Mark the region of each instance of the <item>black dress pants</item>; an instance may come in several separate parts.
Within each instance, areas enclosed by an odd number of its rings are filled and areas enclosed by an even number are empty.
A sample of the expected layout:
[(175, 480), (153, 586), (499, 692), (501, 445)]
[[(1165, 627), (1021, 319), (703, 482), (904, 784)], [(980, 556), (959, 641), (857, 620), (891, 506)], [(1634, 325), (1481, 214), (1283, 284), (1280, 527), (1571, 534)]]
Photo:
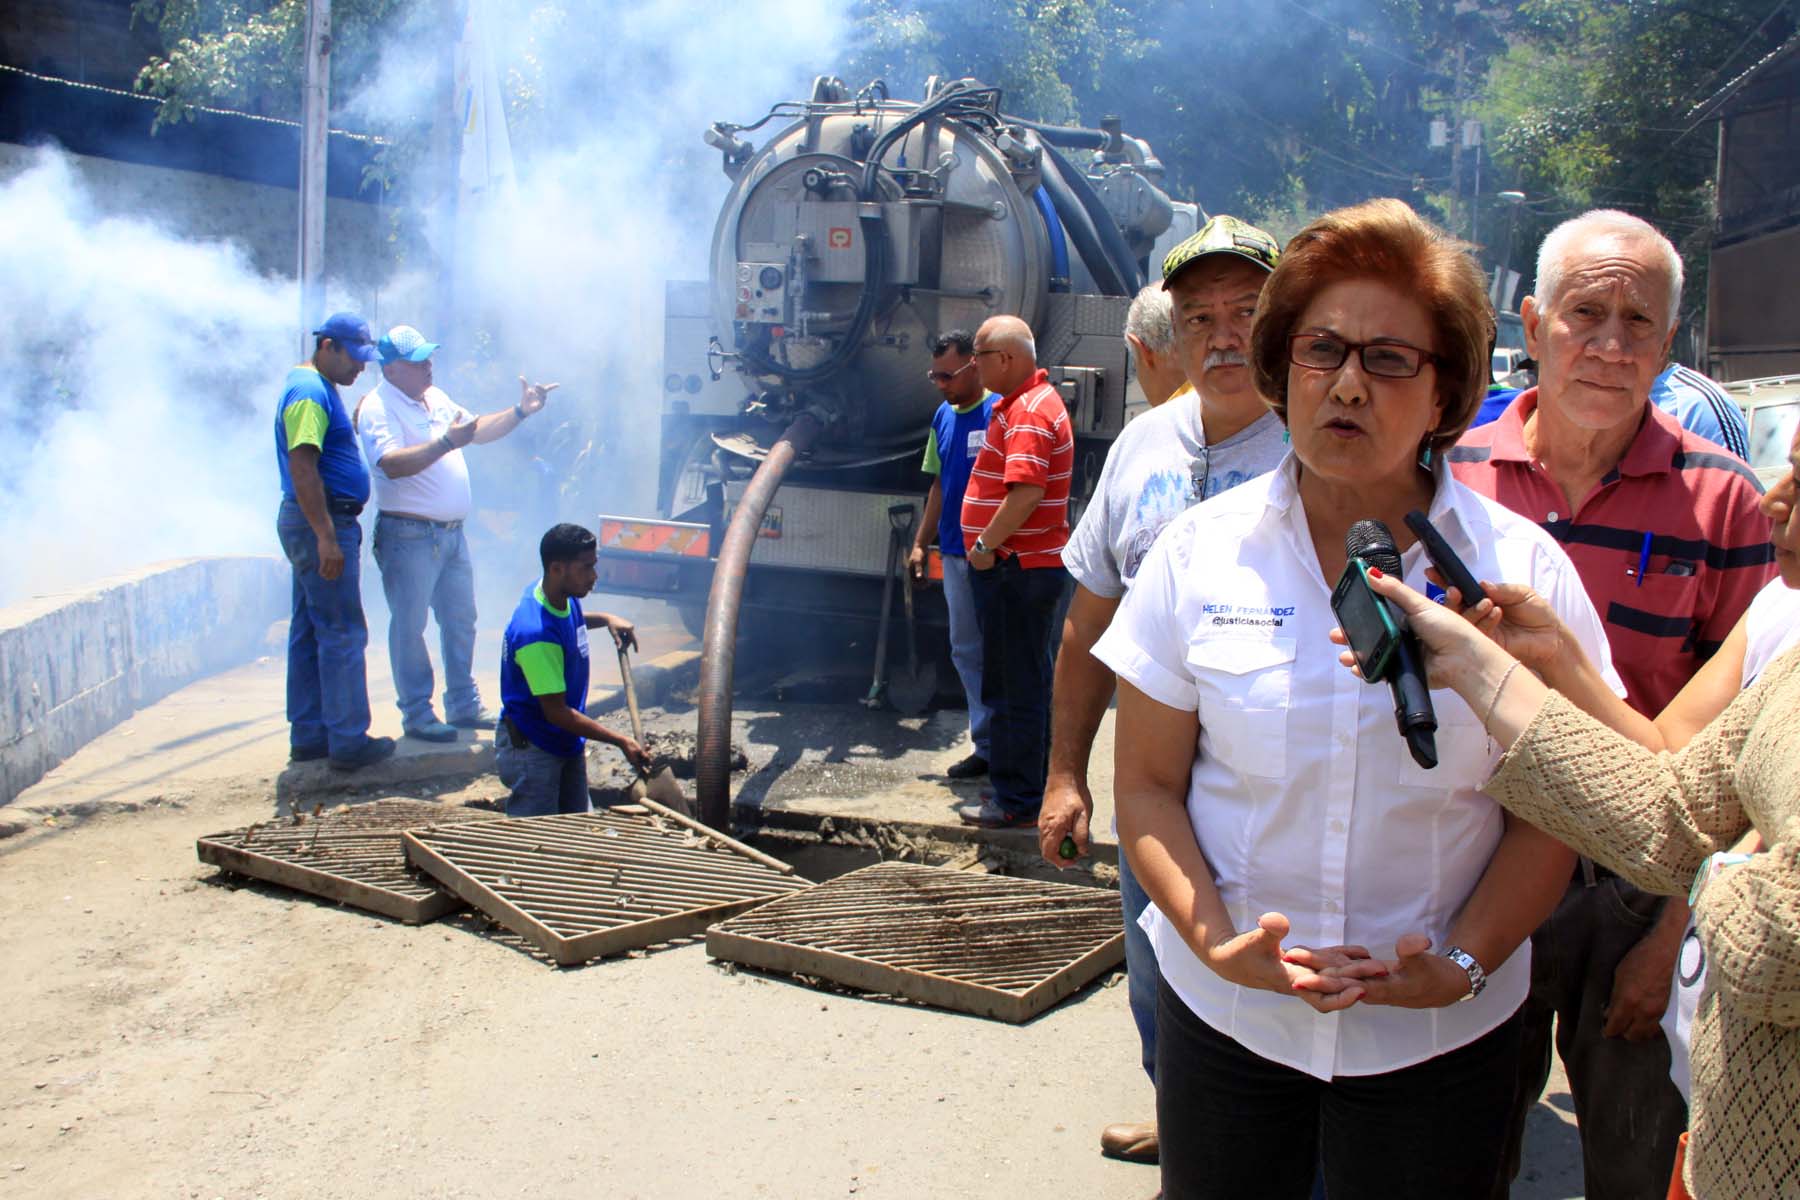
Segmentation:
[(1163, 1196), (1168, 1200), (1307, 1200), (1313, 1193), (1315, 1171), (1322, 1170), (1329, 1200), (1443, 1200), (1486, 1197), (1502, 1169), (1505, 1138), (1520, 1045), (1520, 1024), (1516, 1015), (1476, 1041), (1415, 1065), (1378, 1075), (1336, 1077), (1328, 1082), (1263, 1058), (1204, 1023), (1164, 982), (1159, 988), (1157, 1026), (1157, 1101)]
[(989, 775), (997, 805), (1013, 815), (1035, 815), (1041, 807), (1047, 771), (1055, 649), (1071, 589), (1069, 572), (1061, 566), (1024, 568), (1010, 555), (986, 570), (971, 570), (970, 575), (983, 648), (981, 701), (992, 709), (989, 726)]

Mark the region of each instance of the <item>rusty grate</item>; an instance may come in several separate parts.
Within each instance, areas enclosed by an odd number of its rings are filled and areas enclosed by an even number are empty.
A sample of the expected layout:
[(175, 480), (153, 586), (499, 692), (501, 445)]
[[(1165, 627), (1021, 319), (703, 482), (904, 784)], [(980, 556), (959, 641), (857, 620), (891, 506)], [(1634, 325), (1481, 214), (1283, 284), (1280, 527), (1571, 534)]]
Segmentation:
[(857, 870), (792, 897), (777, 900), (714, 927), (706, 944), (712, 957), (776, 971), (812, 975), (864, 990), (884, 993), (1016, 1023), (1031, 1019), (1122, 961), (1125, 947), (1118, 894), (1093, 888), (890, 862)]
[(499, 822), (407, 832), (403, 839), (409, 861), (563, 966), (700, 933), (717, 921), (752, 906), (812, 886), (792, 874), (792, 868), (662, 807), (647, 802), (640, 813), (605, 810), (593, 813), (511, 819)]
[(408, 870), (401, 842), (402, 830), (433, 824), (463, 823), (499, 819), (498, 814), (484, 810), (405, 799), (389, 799), (348, 806), (318, 815), (284, 818), (202, 838), (195, 843), (199, 860), (222, 869), (365, 909), (411, 924), (424, 924), (463, 906), (461, 900)]

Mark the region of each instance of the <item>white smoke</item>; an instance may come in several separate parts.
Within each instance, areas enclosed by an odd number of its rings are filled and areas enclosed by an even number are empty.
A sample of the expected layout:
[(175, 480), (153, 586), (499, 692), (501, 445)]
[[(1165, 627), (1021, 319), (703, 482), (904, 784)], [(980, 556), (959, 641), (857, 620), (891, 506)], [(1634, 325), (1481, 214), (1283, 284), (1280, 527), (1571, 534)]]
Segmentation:
[[(423, 175), (398, 195), (418, 210), (437, 264), (411, 257), (371, 294), (331, 286), (329, 308), (361, 308), (376, 329), (414, 323), (442, 342), (439, 381), (478, 413), (512, 404), (519, 374), (564, 385), (542, 420), (507, 442), (471, 450), (477, 509), (514, 504), (517, 490), (561, 491), (559, 519), (591, 521), (598, 497), (649, 512), (660, 411), (663, 281), (704, 277), (713, 222), (728, 183), (699, 135), (712, 120), (755, 120), (776, 100), (803, 98), (813, 75), (835, 72), (850, 25), (845, 6), (817, 0), (711, 5), (639, 1), (596, 7), (493, 0), (496, 65), (513, 96), (528, 87), (541, 99), (516, 145), (516, 186), (458, 225)], [(233, 243), (185, 239), (147, 220), (112, 216), (129, 197), (94, 198), (59, 154), (45, 150), (28, 169), (0, 183), (0, 271), (11, 314), (0, 357), (0, 605), (166, 557), (276, 552), (273, 409), (298, 342), (293, 279), (259, 274)], [(461, 32), (409, 19), (368, 86), (336, 107), (378, 130), (428, 127), (438, 116), (430, 65)], [(449, 262), (457, 263), (463, 345), (424, 308), (446, 295)], [(587, 438), (580, 487), (556, 478), (572, 456), (545, 463), (545, 444)], [(343, 394), (349, 404), (374, 381), (371, 371)], [(368, 266), (329, 261), (334, 276)], [(509, 534), (535, 546), (536, 529)]]
[(184, 240), (146, 221), (101, 215), (64, 156), (46, 148), (25, 171), (0, 184), (0, 274), (8, 299), (7, 331), (0, 344), (0, 546), (0, 603), (8, 603), (167, 557), (273, 551), (273, 504), (254, 502), (271, 495), (273, 387), (293, 355), (295, 310), (291, 283), (258, 276), (233, 244)]

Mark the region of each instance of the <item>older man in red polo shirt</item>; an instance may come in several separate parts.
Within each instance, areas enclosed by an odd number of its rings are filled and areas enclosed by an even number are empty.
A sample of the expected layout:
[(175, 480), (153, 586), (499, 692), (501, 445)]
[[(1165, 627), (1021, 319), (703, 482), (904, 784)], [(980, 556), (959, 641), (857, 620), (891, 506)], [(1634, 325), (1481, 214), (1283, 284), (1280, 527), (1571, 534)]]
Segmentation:
[[(1558, 226), (1540, 248), (1536, 290), (1520, 307), (1528, 348), (1539, 364), (1539, 387), (1521, 394), (1497, 421), (1470, 431), (1449, 456), (1460, 481), (1543, 525), (1567, 550), (1604, 621), (1613, 659), (1635, 708), (1653, 718), (1718, 647), (1773, 570), (1768, 521), (1757, 509), (1760, 489), (1750, 468), (1724, 448), (1689, 432), (1650, 402), (1651, 385), (1666, 364), (1676, 325), (1683, 270), (1674, 247), (1648, 223), (1623, 213), (1596, 210)], [(1687, 910), (1685, 904), (1644, 893), (1584, 859), (1557, 910), (1532, 939), (1532, 990), (1525, 1006), (1526, 1042), (1511, 1158), (1515, 1173), (1525, 1114), (1539, 1097), (1550, 1069), (1551, 1023), (1575, 1096), (1589, 1200), (1623, 1200), (1664, 1194), (1686, 1109), (1669, 1076), (1669, 1049), (1660, 1027)]]
[(989, 728), (991, 792), (957, 810), (964, 822), (990, 828), (1034, 825), (1042, 804), (1047, 765), (1054, 638), (1070, 591), (1070, 577), (1060, 558), (1070, 533), (1067, 511), (1074, 452), (1072, 426), (1062, 400), (1035, 359), (1035, 344), (1029, 325), (1015, 316), (996, 316), (983, 323), (974, 338), (974, 354), (983, 387), (1003, 397), (996, 402), (963, 499), (962, 525), (983, 648), (982, 701), (992, 709)]

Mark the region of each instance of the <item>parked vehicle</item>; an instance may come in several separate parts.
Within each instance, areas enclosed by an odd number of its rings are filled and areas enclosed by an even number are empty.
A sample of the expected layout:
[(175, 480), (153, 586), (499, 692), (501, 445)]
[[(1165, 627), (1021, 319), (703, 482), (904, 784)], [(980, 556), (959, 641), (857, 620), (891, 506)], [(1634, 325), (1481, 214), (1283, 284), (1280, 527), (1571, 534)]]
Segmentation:
[(1748, 426), (1749, 462), (1764, 486), (1770, 486), (1787, 471), (1789, 463), (1789, 452), (1796, 427), (1800, 424), (1800, 375), (1787, 375), (1726, 383), (1721, 385), (1743, 412)]

